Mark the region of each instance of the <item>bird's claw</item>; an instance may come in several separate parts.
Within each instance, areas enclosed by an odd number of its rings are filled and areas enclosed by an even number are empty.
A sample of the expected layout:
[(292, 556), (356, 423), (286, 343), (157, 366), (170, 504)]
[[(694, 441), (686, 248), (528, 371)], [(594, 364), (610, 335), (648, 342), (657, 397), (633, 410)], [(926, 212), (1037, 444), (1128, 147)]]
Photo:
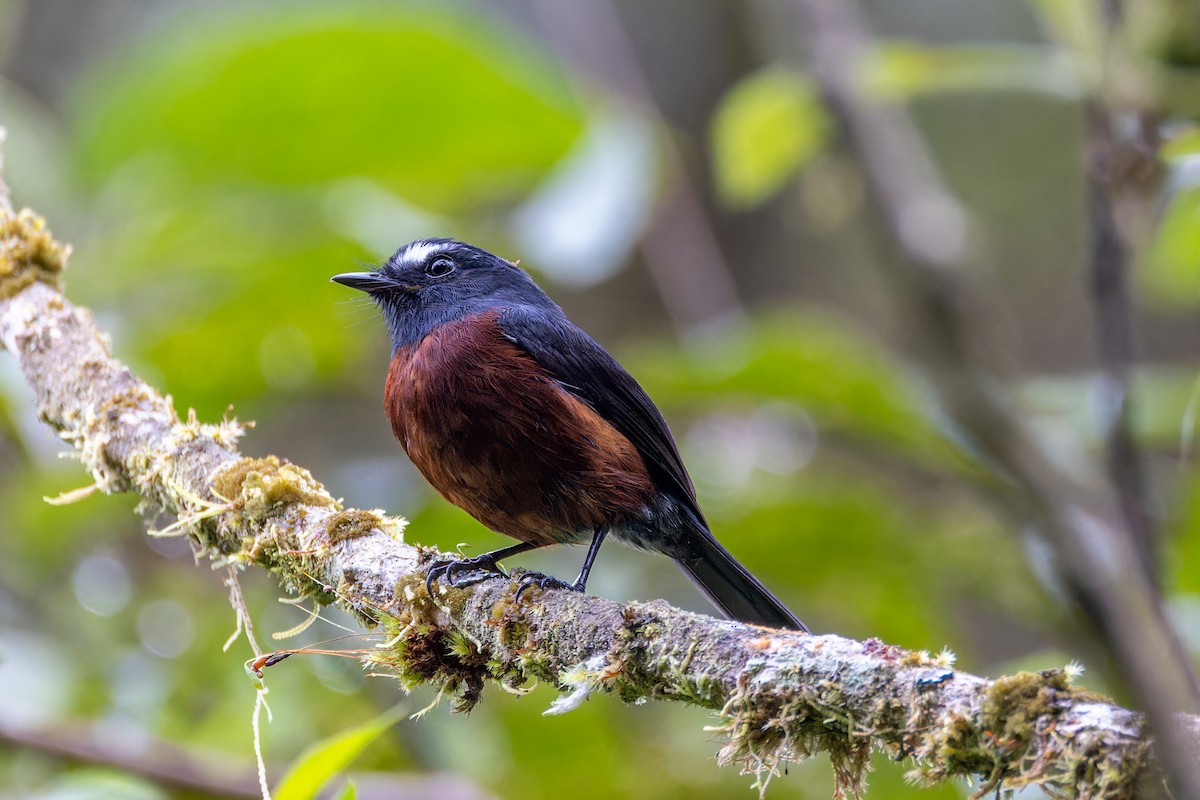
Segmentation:
[(427, 568), (425, 583), (429, 596), (433, 596), (433, 583), (443, 581), (456, 588), (468, 586), (494, 576), (502, 576), (507, 577), (494, 558), (485, 555), (470, 558), (436, 561)]
[(536, 572), (529, 571), (522, 574), (514, 595), (515, 602), (520, 603), (523, 593), (535, 586), (540, 590), (555, 589), (560, 589), (578, 592), (582, 591), (582, 587), (576, 584), (570, 584), (555, 577)]

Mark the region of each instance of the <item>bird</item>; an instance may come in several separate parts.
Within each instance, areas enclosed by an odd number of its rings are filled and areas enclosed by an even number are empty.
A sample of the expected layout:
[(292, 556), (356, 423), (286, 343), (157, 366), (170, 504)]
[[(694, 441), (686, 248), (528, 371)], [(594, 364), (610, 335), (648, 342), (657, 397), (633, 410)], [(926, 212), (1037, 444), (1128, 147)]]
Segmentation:
[(516, 544), (469, 558), (434, 563), (427, 571), (427, 587), (442, 579), (458, 587), (504, 572), (498, 563), (518, 554), (556, 544), (589, 544), (579, 576), (573, 583), (537, 573), (525, 573), (516, 595), (529, 586), (583, 591), (605, 537), (670, 557), (725, 617), (761, 626), (808, 632), (808, 628), (717, 541), (703, 515), (692, 482), (665, 419), (643, 388), (599, 343), (569, 320), (560, 307), (515, 263), (453, 238), (425, 238), (408, 243), (371, 271), (337, 274), (331, 281), (368, 293), (381, 310), (392, 345), (383, 403), (394, 434), (417, 469), (438, 492), (488, 528), (517, 540)]

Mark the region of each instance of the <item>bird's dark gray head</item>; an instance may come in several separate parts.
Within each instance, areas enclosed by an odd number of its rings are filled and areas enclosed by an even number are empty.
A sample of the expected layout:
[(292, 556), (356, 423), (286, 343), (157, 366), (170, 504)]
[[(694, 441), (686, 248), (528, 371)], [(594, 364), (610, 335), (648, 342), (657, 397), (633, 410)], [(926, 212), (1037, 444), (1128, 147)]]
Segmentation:
[(332, 281), (365, 291), (377, 302), (384, 314), (394, 348), (417, 343), (438, 325), (491, 310), (517, 306), (528, 306), (559, 311), (557, 307), (522, 269), (512, 263), (482, 249), (453, 239), (432, 238), (413, 241), (403, 247), (373, 272), (349, 273), (333, 276)]

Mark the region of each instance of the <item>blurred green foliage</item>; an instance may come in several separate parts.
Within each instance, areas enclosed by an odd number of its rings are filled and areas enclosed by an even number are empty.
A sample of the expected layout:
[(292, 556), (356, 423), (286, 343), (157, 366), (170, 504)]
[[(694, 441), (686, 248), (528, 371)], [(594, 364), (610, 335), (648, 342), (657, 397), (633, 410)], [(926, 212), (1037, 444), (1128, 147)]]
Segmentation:
[(771, 68), (742, 79), (726, 93), (713, 118), (711, 129), (713, 171), (718, 194), (731, 206), (742, 208), (759, 205), (776, 193), (792, 176), (798, 168), (822, 147), (830, 123), (809, 79), (800, 72)]
[(1079, 97), (1083, 91), (1069, 62), (1054, 48), (985, 44), (944, 47), (931, 47), (912, 42), (895, 41), (883, 43), (874, 50), (860, 77), (867, 91), (878, 97), (892, 101), (909, 100), (918, 95), (954, 92), (978, 93), (982, 91), (1032, 91), (1069, 98)]
[[(363, 751), (403, 717), (394, 709), (388, 711), (374, 719), (316, 743), (299, 756), (287, 774), (272, 791), (272, 797), (276, 800), (313, 800), (327, 784), (347, 768)], [(353, 793), (353, 789), (348, 786), (346, 791)]]
[(1200, 187), (1190, 187), (1181, 191), (1172, 198), (1151, 247), (1146, 252), (1141, 284), (1150, 299), (1167, 306), (1193, 308), (1200, 304)]
[(914, 382), (879, 346), (845, 321), (824, 312), (798, 309), (790, 313), (759, 318), (744, 330), (724, 330), (720, 339), (705, 344), (702, 355), (691, 356), (677, 346), (645, 347), (629, 363), (652, 396), (666, 398), (664, 405), (675, 403), (696, 409), (736, 398), (751, 406), (777, 401), (795, 403), (814, 416), (822, 431), (864, 439), (868, 445), (899, 453), (931, 468), (966, 468), (970, 459), (935, 425), (931, 399), (923, 396)]
[(143, 41), (141, 46), (96, 72), (77, 88), (81, 173), (96, 184), (133, 159), (155, 159), (155, 173), (165, 172), (194, 191), (244, 185), (296, 189), (350, 176), (367, 176), (419, 205), (449, 212), (509, 200), (530, 189), (549, 166), (563, 156), (580, 129), (580, 112), (558, 76), (491, 21), (458, 11), (402, 10), (352, 5), (324, 10), (309, 8), (283, 18), (275, 11), (246, 14), (211, 24), (201, 17)]
[(1031, 5), (1037, 10), (1039, 19), (1051, 42), (1062, 47), (1064, 53), (1077, 60), (1090, 60), (1098, 57), (1103, 36), (1102, 6), (1083, 0), (1031, 0)]
[[(371, 3), (336, 8), (306, 7), (287, 15), (258, 11), (212, 20), (204, 15), (149, 37), (89, 75), (73, 94), (76, 117), (73, 142), (79, 176), (100, 192), (103, 229), (74, 272), (76, 296), (97, 304), (122, 301), (131, 329), (156, 332), (123, 342), (128, 359), (150, 362), (170, 389), (207, 415), (218, 414), (229, 401), (228, 385), (243, 386), (242, 399), (272, 388), (298, 389), (332, 376), (361, 349), (362, 332), (338, 324), (331, 314), (344, 297), (321, 286), (332, 272), (379, 254), (368, 252), (336, 208), (351, 178), (431, 211), (471, 213), (477, 218), (528, 193), (568, 149), (583, 127), (582, 113), (558, 73), (492, 21), (457, 10), (395, 10)], [(314, 315), (314, 291), (330, 298)], [(165, 270), (171, 280), (149, 281), (146, 275)]]

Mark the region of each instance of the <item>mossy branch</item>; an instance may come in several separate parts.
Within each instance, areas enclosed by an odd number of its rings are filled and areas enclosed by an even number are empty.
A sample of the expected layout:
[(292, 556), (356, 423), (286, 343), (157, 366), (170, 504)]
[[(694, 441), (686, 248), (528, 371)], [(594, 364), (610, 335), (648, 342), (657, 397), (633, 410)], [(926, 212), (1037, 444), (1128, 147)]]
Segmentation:
[[(494, 579), (428, 596), (423, 568), (437, 553), (403, 541), (404, 520), (376, 511), (344, 509), (307, 470), (277, 458), (253, 459), (240, 456), (235, 444), (245, 430), (234, 419), (206, 425), (177, 415), (170, 400), (111, 356), (109, 342), (86, 311), (64, 300), (57, 287), (67, 249), (53, 243), (37, 216), (0, 211), (0, 344), (16, 359), (44, 421), (75, 446), (99, 490), (137, 493), (148, 507), (178, 515), (172, 532), (188, 535), (200, 551), (221, 564), (268, 569), (289, 592), (341, 605), (370, 625), (381, 625), (393, 639), (370, 660), (394, 671), (406, 687), (429, 682), (455, 696), (457, 708), (470, 708), (490, 681), (514, 690), (542, 680), (563, 692), (549, 712), (568, 712), (593, 693), (612, 693), (628, 703), (648, 699), (685, 701), (716, 711), (725, 743), (718, 758), (757, 773), (764, 784), (779, 763), (828, 752), (841, 795), (860, 794), (872, 750), (912, 764), (911, 779), (925, 784), (956, 777), (974, 778), (985, 791), (1035, 784), (1064, 797), (1133, 798), (1145, 782), (1159, 780), (1141, 716), (1073, 686), (1069, 669), (989, 680), (953, 670), (951, 657), (912, 652), (878, 642), (770, 630), (685, 612), (660, 602), (622, 604), (564, 591), (530, 592), (518, 603), (509, 580)], [(1183, 718), (1192, 750), (1200, 753), (1200, 720)]]

